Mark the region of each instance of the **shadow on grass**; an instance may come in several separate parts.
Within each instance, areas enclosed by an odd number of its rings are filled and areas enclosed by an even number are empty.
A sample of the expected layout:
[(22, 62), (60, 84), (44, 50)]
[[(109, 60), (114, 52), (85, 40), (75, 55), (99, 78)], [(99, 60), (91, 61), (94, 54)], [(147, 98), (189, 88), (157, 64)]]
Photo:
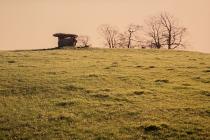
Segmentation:
[(7, 62), (11, 64), (13, 63), (15, 63), (17, 62), (13, 60), (11, 60), (9, 61)]
[(77, 91), (86, 90), (83, 88), (78, 86), (72, 85), (68, 85), (64, 87), (65, 90), (70, 91)]
[(209, 73), (210, 73), (210, 69), (209, 70), (205, 70), (202, 72)]
[(161, 84), (164, 83), (169, 83), (169, 80), (163, 79), (159, 79), (155, 80), (155, 83)]
[(61, 107), (68, 107), (72, 106), (76, 104), (76, 102), (72, 101), (62, 101), (58, 103), (56, 103), (56, 106)]
[(210, 91), (201, 91), (200, 94), (205, 96), (210, 97)]
[(39, 49), (23, 50), (13, 50), (10, 52), (19, 52), (32, 51), (43, 51), (56, 50), (82, 50), (87, 49), (88, 50), (92, 48), (87, 48), (73, 47), (65, 47), (63, 48), (55, 47), (53, 48)]

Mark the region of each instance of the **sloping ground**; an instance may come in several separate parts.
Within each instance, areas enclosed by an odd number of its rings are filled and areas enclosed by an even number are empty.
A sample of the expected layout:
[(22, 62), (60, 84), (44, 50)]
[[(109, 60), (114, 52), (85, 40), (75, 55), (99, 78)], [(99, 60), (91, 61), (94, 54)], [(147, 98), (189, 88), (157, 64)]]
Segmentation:
[(0, 139), (82, 139), (86, 140), (91, 139), (132, 139), (210, 139), (210, 55), (206, 54), (191, 52), (148, 50), (104, 49), (90, 49), (88, 50), (62, 50), (38, 51), (0, 52)]

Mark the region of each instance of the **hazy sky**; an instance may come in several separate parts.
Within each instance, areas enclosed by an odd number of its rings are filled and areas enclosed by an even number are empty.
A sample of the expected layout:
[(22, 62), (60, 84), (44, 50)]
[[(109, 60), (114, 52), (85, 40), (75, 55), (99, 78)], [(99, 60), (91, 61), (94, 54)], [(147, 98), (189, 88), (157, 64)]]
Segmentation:
[(49, 48), (57, 46), (57, 39), (52, 37), (52, 34), (58, 32), (73, 33), (90, 36), (93, 46), (100, 47), (103, 45), (98, 42), (99, 38), (97, 30), (98, 26), (106, 23), (115, 25), (122, 29), (124, 29), (129, 23), (144, 24), (144, 20), (150, 16), (155, 15), (163, 11), (167, 11), (177, 17), (181, 22), (181, 23), (189, 29), (188, 39), (191, 44), (190, 49), (206, 52), (210, 52), (210, 46), (209, 42), (210, 38), (210, 0), (0, 0), (0, 50), (23, 49)]

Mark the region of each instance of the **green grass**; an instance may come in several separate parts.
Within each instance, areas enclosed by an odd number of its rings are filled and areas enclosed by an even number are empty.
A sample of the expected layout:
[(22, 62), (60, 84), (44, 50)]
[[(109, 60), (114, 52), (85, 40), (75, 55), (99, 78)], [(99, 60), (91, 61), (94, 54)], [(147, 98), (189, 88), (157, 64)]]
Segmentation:
[(86, 49), (77, 50), (72, 49), (68, 50), (25, 51), (18, 51), (14, 52), (4, 51), (0, 52), (0, 139), (82, 139), (86, 140), (127, 139), (133, 140), (138, 139), (210, 139), (210, 54), (206, 54), (191, 52), (156, 50), (114, 49)]

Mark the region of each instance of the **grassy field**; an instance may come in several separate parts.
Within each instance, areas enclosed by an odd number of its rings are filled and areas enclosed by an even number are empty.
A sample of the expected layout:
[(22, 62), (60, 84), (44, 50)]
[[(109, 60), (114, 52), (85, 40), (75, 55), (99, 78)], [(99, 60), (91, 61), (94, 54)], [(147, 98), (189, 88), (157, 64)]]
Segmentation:
[(18, 51), (14, 52), (4, 51), (0, 52), (0, 139), (59, 139), (112, 140), (117, 139), (121, 140), (152, 139), (210, 139), (210, 54), (205, 54), (193, 52), (158, 50), (112, 49), (81, 49), (79, 50), (57, 50), (35, 51)]

